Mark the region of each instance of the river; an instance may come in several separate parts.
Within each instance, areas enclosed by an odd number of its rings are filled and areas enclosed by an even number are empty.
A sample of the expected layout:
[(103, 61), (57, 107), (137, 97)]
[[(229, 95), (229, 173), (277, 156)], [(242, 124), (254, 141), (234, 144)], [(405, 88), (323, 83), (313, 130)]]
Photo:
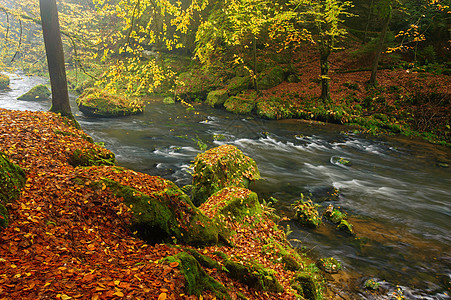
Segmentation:
[[(155, 99), (149, 99), (145, 114), (115, 119), (100, 119), (88, 118), (78, 111), (72, 95), (72, 108), (83, 130), (114, 152), (120, 165), (139, 171), (169, 179), (181, 186), (191, 183), (190, 165), (202, 146), (210, 148), (226, 143), (234, 145), (256, 161), (263, 178), (252, 187), (262, 198), (277, 197), (276, 209), (280, 215), (290, 217), (294, 214), (290, 205), (303, 194), (326, 207), (329, 203), (347, 212), (356, 233), (355, 237), (339, 232), (330, 224), (324, 224), (317, 230), (306, 229), (292, 221), (283, 221), (282, 225), (289, 225), (293, 245), (301, 247), (312, 257), (334, 257), (342, 263), (346, 277), (336, 278), (356, 296), (363, 299), (389, 299), (398, 289), (408, 299), (450, 299), (451, 253), (451, 149), (403, 137), (378, 137), (354, 133), (350, 127), (293, 120), (271, 121), (235, 115), (200, 105), (190, 112), (182, 104), (166, 105)], [(50, 101), (38, 102), (19, 101), (15, 99), (36, 84), (48, 82), (42, 78), (22, 76), (12, 76), (10, 90), (0, 92), (0, 108), (20, 110), (49, 110)], [(368, 278), (373, 278), (381, 284), (383, 292), (376, 296), (362, 289), (362, 282)], [(335, 163), (341, 157), (350, 161), (351, 165), (346, 166)], [(338, 197), (325, 197), (333, 191), (338, 191)]]

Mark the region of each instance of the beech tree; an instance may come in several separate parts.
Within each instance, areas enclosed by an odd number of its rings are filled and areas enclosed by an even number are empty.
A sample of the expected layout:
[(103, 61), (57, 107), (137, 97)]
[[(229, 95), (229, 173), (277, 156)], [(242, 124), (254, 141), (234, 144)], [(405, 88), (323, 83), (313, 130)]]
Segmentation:
[(46, 51), (52, 95), (52, 105), (50, 111), (60, 113), (63, 115), (68, 116), (72, 115), (69, 100), (66, 75), (63, 46), (61, 38), (56, 0), (40, 0), (40, 13), (41, 17), (43, 34)]
[(290, 2), (298, 8), (298, 17), (306, 17), (308, 21), (314, 24), (315, 31), (312, 35), (312, 41), (317, 47), (319, 51), (320, 57), (321, 75), (320, 75), (322, 90), (320, 97), (324, 103), (330, 103), (331, 99), (330, 91), (329, 62), (329, 57), (332, 52), (337, 49), (336, 43), (343, 38), (347, 32), (344, 28), (340, 26), (344, 17), (353, 15), (346, 10), (354, 5), (350, 1), (328, 0), (293, 0)]

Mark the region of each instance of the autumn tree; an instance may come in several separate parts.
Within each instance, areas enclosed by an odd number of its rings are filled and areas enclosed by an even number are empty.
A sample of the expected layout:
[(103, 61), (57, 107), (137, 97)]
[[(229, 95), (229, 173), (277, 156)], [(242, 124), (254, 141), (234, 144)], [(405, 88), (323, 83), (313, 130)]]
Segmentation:
[(316, 45), (320, 55), (320, 59), (321, 75), (320, 75), (322, 91), (320, 97), (324, 103), (330, 103), (331, 99), (330, 90), (329, 63), (329, 57), (332, 52), (337, 49), (337, 43), (345, 36), (347, 32), (341, 25), (344, 17), (353, 16), (347, 11), (352, 5), (351, 1), (329, 0), (292, 0), (291, 3), (297, 8), (298, 18), (305, 18), (314, 25), (314, 33), (312, 36), (312, 42)]

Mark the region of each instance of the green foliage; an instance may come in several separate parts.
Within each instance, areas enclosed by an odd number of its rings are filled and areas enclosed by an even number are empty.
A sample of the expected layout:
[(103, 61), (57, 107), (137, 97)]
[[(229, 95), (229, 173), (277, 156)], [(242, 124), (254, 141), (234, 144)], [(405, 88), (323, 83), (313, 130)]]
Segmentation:
[(293, 205), (296, 212), (295, 218), (302, 224), (306, 226), (316, 228), (320, 226), (321, 222), (321, 218), (319, 217), (318, 210), (319, 205), (314, 203), (309, 199), (304, 202), (304, 197), (301, 193), (301, 199), (296, 200), (296, 201)]
[(341, 263), (336, 260), (336, 259), (332, 257), (327, 257), (329, 258), (322, 258), (318, 260), (316, 264), (318, 268), (328, 273), (337, 273), (342, 268)]
[(379, 288), (380, 284), (376, 280), (372, 279), (367, 279), (364, 283), (364, 288), (372, 290), (377, 290)]
[(6, 155), (0, 151), (0, 204), (6, 204), (18, 198), (24, 185), (26, 180), (25, 176), (25, 172), (20, 167), (15, 164), (10, 162)]

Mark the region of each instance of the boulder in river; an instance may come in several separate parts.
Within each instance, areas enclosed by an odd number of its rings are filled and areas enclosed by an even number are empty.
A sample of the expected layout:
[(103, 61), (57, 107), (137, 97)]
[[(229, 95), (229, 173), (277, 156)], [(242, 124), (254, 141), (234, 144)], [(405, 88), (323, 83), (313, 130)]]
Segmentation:
[(219, 107), (223, 106), (227, 99), (229, 98), (228, 93), (226, 89), (221, 89), (219, 90), (215, 90), (208, 93), (207, 98), (205, 103), (210, 106), (213, 107)]
[(321, 217), (319, 216), (318, 209), (319, 205), (314, 203), (309, 199), (305, 201), (302, 199), (300, 199), (295, 202), (294, 206), (295, 210), (295, 219), (299, 221), (304, 226), (316, 228), (320, 226), (321, 222)]
[(38, 85), (36, 86), (35, 86), (30, 90), (16, 99), (20, 100), (24, 100), (28, 101), (39, 100), (37, 101), (44, 100), (48, 100), (51, 94), (51, 93), (47, 86), (43, 85)]
[(254, 108), (255, 104), (254, 98), (250, 98), (241, 96), (232, 96), (224, 103), (224, 107), (225, 107), (227, 111), (238, 114), (250, 114)]
[(89, 116), (98, 117), (115, 117), (124, 116), (142, 113), (144, 110), (144, 104), (142, 101), (123, 96), (112, 94), (97, 88), (88, 88), (78, 97), (76, 101), (80, 111)]
[(6, 89), (9, 85), (10, 84), (10, 80), (9, 77), (3, 74), (0, 74), (0, 90)]
[(198, 155), (195, 160), (194, 165), (193, 179), (192, 196), (193, 202), (197, 205), (203, 204), (208, 197), (226, 187), (239, 187), (248, 188), (252, 181), (260, 179), (260, 175), (255, 161), (242, 153), (237, 147), (225, 144), (215, 148), (210, 149)]

